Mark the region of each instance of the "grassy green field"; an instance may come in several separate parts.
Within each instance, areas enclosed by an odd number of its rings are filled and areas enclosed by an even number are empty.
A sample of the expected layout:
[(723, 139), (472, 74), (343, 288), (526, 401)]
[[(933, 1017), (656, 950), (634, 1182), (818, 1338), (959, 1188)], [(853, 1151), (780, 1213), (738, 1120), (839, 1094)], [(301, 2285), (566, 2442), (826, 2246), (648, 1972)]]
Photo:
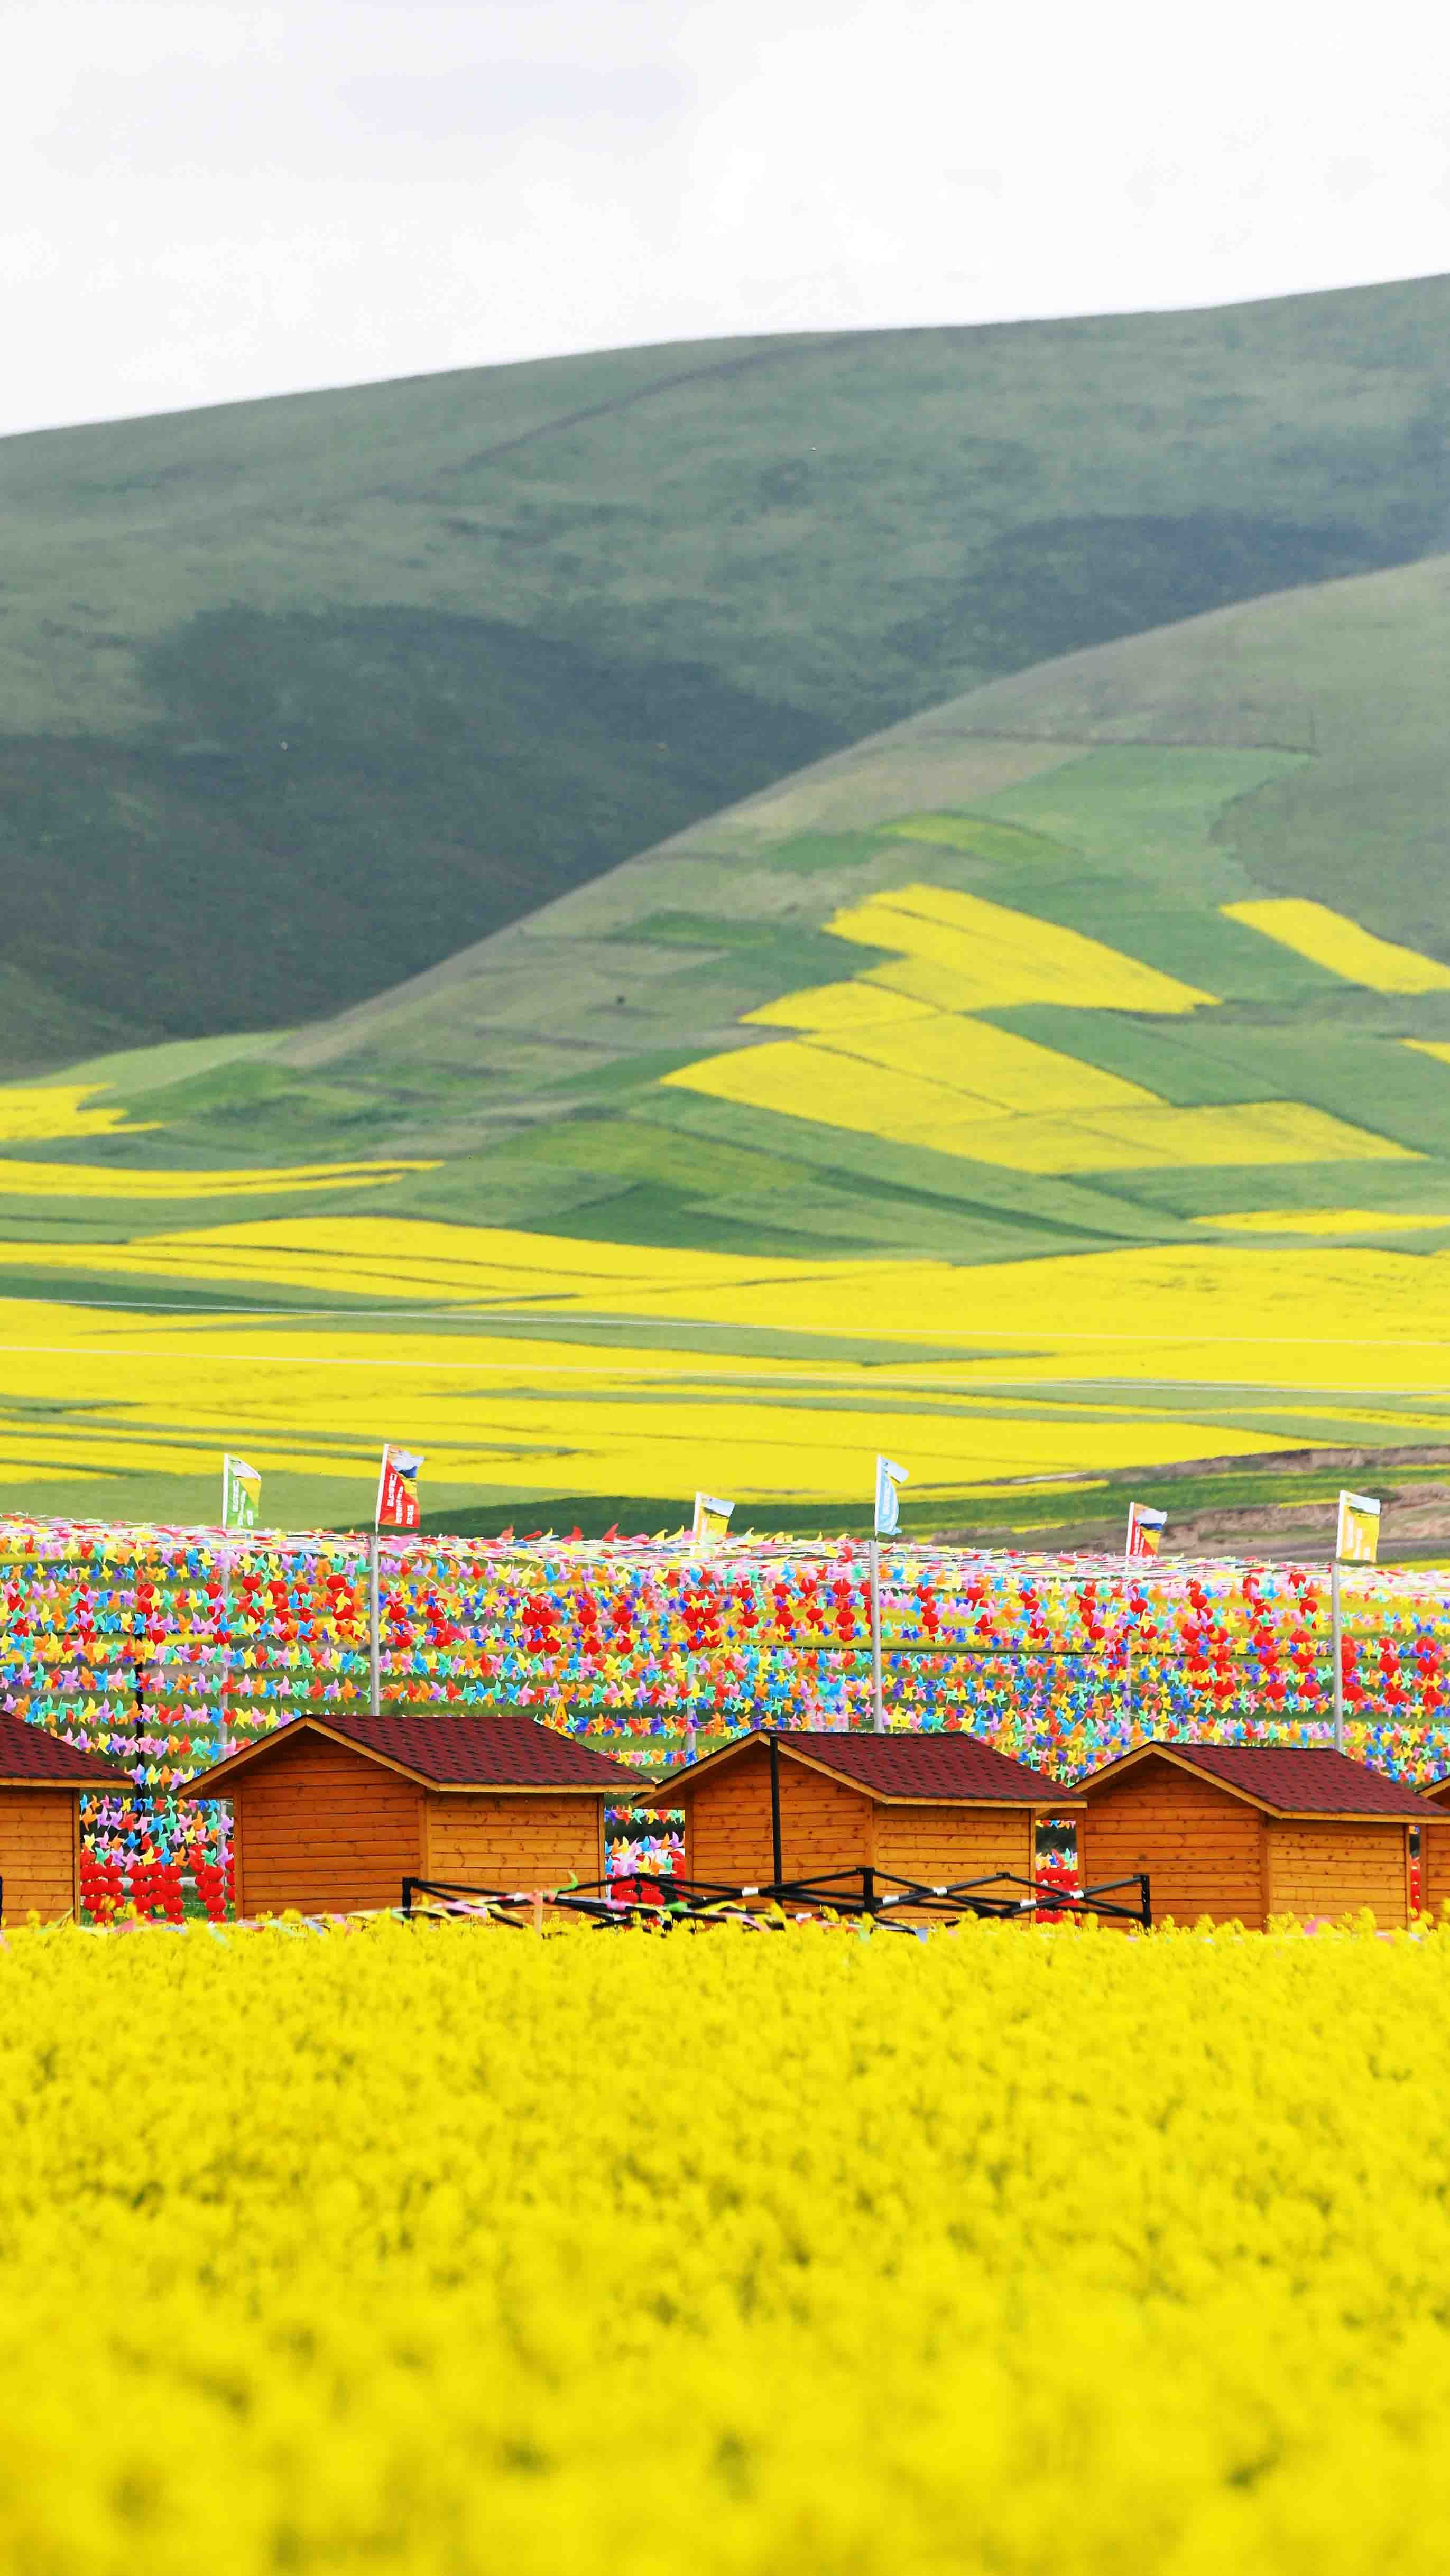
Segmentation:
[[(5, 584), (0, 603), (0, 881), (7, 907), (0, 1066), (16, 1071), (136, 1043), (313, 1022), (439, 960), (821, 754), (999, 675), (1235, 600), (1423, 557), (1443, 542), (1450, 493), (1449, 282), (1432, 280), (1211, 312), (953, 331), (809, 336), (617, 352), (15, 439), (0, 447)], [(783, 895), (765, 956), (753, 913), (685, 866), (643, 916), (613, 912), (591, 975), (569, 974), (541, 1043), (528, 998), (496, 1030), (478, 1089), (505, 1110), (577, 1046), (587, 1091), (605, 1012), (643, 1053), (677, 1046), (681, 977), (722, 1010), (780, 970)], [(307, 1094), (254, 1061), (247, 1080), (210, 1077), (205, 1124), (247, 1137), (260, 1103), (270, 1132), (367, 1125), (377, 1103), (369, 1082)], [(1231, 656), (1180, 740), (1319, 749), (1309, 691), (1280, 690), (1270, 731), (1243, 726)], [(947, 801), (993, 807), (992, 767), (884, 782), (873, 814)], [(418, 1116), (457, 1111), (447, 1008), (405, 1062)], [(808, 939), (838, 863), (796, 836), (785, 875)], [(674, 1199), (635, 1172), (639, 1223), (673, 1226)], [(1363, 816), (1379, 856), (1414, 842), (1380, 807)], [(732, 982), (717, 958), (721, 914), (738, 924)], [(1259, 800), (1262, 831), (1276, 837), (1283, 773)], [(829, 832), (862, 821), (848, 792)], [(1087, 828), (1074, 804), (1064, 846)]]

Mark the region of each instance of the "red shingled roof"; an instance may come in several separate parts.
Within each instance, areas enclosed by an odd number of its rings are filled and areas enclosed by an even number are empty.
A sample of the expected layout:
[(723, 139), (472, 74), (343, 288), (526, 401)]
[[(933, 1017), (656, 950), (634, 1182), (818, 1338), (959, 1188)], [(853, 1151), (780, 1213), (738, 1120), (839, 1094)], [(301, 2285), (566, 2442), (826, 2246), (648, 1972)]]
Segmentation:
[(1210, 1744), (1162, 1739), (1136, 1748), (1080, 1784), (1087, 1796), (1145, 1755), (1155, 1752), (1168, 1755), (1278, 1814), (1398, 1818), (1407, 1821), (1436, 1816), (1437, 1811), (1415, 1788), (1327, 1747)]
[[(1081, 1803), (1076, 1792), (1001, 1753), (978, 1737), (958, 1732), (861, 1733), (820, 1730), (770, 1730), (783, 1755), (796, 1756), (864, 1790), (870, 1797), (882, 1801), (1004, 1803), (1069, 1807)], [(668, 1807), (676, 1788), (740, 1753), (755, 1737), (745, 1736), (671, 1775), (643, 1803)]]
[(5, 1785), (83, 1787), (129, 1787), (127, 1775), (113, 1763), (61, 1740), (40, 1725), (0, 1713), (0, 1782)]
[(435, 1788), (526, 1789), (628, 1793), (631, 1803), (642, 1785), (640, 1775), (520, 1712), (482, 1714), (427, 1706), (386, 1708), (377, 1716), (352, 1710), (299, 1711), (287, 1723), (188, 1782), (183, 1795), (226, 1794), (226, 1781), (293, 1732), (307, 1727), (342, 1740)]

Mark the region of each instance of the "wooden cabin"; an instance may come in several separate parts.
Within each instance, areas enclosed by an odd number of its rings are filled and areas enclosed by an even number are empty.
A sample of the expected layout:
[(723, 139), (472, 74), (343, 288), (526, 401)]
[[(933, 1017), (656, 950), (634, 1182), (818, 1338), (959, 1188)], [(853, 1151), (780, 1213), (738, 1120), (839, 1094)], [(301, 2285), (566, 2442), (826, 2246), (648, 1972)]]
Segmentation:
[(686, 1817), (684, 1876), (707, 1884), (753, 1888), (871, 1868), (887, 1875), (938, 1886), (1005, 1873), (1029, 1880), (1035, 1875), (1035, 1834), (1038, 1817), (1073, 1815), (1081, 1804), (1076, 1794), (966, 1733), (769, 1730), (749, 1733), (668, 1777), (641, 1801), (657, 1808), (683, 1808)]
[(1435, 1782), (1421, 1793), (1439, 1817), (1438, 1825), (1423, 1819), (1419, 1846), (1421, 1907), (1439, 1920), (1446, 1905), (1450, 1903), (1450, 1776)]
[(117, 1765), (72, 1746), (34, 1723), (0, 1714), (0, 1921), (9, 1926), (23, 1925), (32, 1912), (48, 1923), (79, 1912), (80, 1799), (85, 1790), (126, 1794), (133, 1784)]
[(1381, 1929), (1405, 1928), (1411, 1912), (1411, 1829), (1434, 1824), (1437, 1811), (1413, 1788), (1329, 1748), (1195, 1743), (1175, 1740), (1145, 1743), (1078, 1784), (1087, 1807), (1078, 1831), (1082, 1883), (1090, 1888), (1146, 1870), (1150, 1878), (1153, 1918), (1190, 1926), (1204, 1918), (1262, 1931), (1274, 1916), (1333, 1920), (1369, 1907)]
[(374, 1715), (348, 1710), (303, 1711), (187, 1783), (184, 1796), (231, 1801), (237, 1914), (352, 1913), (398, 1905), (405, 1877), (510, 1891), (595, 1881), (605, 1876), (605, 1804), (635, 1804), (640, 1776), (522, 1713), (475, 1714), (448, 1707), (398, 1705)]

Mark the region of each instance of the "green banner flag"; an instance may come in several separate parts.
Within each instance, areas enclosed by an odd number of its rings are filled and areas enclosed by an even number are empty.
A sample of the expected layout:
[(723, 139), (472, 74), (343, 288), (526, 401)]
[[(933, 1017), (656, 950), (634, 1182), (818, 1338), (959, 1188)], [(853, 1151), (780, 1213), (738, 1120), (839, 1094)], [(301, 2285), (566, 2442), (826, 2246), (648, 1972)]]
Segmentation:
[(257, 1527), (261, 1484), (261, 1474), (245, 1462), (228, 1454), (224, 1457), (222, 1526), (226, 1530), (248, 1530)]

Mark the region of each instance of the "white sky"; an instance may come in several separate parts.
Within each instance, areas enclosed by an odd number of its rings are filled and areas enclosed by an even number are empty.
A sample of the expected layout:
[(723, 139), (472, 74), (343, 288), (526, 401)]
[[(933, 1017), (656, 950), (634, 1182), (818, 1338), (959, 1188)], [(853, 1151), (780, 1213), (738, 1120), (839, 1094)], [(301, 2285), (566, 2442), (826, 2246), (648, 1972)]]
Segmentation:
[(134, 0), (0, 0), (1, 430), (587, 348), (758, 330), (892, 325), (1203, 303), (1450, 269), (1450, 13), (1395, 0), (1368, 12), (1296, 0), (1231, 0), (1192, 12), (1151, 0), (505, 0)]

